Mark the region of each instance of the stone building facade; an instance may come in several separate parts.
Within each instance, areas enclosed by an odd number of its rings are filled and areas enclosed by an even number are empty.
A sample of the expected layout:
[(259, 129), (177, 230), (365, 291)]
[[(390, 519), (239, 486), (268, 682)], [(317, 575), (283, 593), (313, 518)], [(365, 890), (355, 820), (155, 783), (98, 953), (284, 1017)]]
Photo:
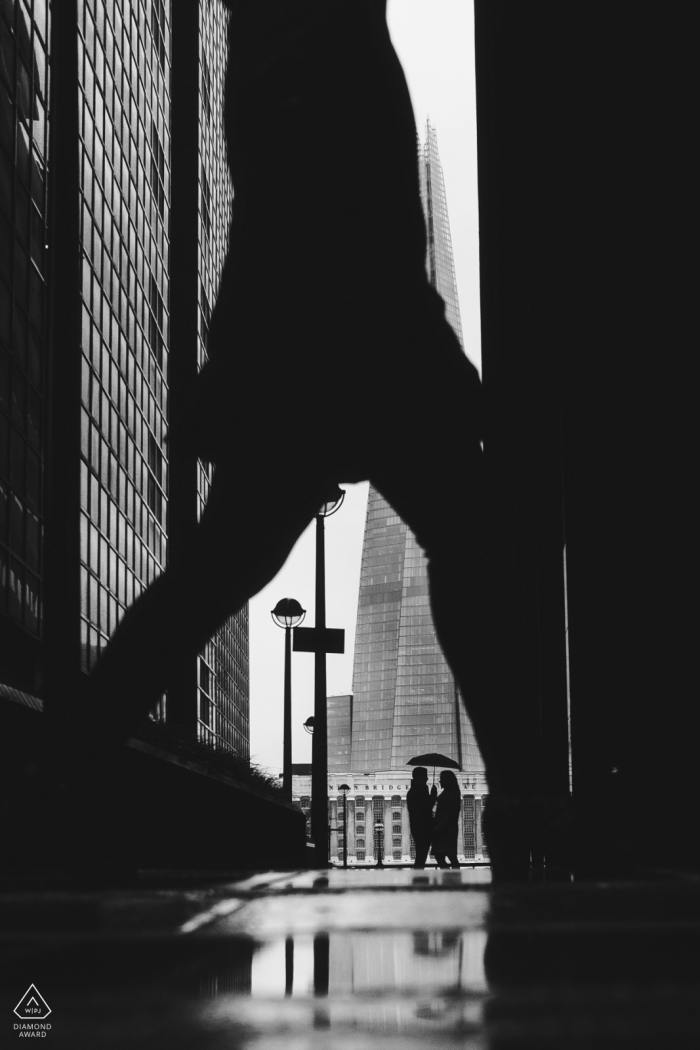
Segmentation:
[[(329, 774), (328, 783), (331, 864), (343, 864), (345, 826), (344, 819), (344, 794), (347, 801), (347, 857), (349, 865), (376, 864), (381, 848), (383, 864), (410, 864), (415, 855), (409, 823), (406, 798), (411, 782), (411, 769), (355, 774)], [(456, 773), (462, 797), (458, 837), (458, 859), (463, 862), (489, 860), (481, 834), (481, 815), (488, 790), (484, 773)], [(308, 815), (310, 811), (311, 789), (310, 768), (293, 776), (293, 799)], [(345, 783), (350, 789), (346, 792), (340, 789)], [(437, 769), (434, 780), (438, 783), (439, 773)], [(375, 825), (381, 825), (381, 830), (375, 829)]]

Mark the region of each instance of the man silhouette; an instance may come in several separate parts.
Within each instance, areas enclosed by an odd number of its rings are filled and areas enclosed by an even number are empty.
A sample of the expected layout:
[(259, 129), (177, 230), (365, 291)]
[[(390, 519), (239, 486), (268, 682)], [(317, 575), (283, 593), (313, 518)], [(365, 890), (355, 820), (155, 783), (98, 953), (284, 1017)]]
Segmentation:
[(411, 787), (407, 793), (407, 805), (411, 832), (415, 845), (415, 857), (414, 868), (419, 869), (424, 869), (431, 841), (433, 818), (433, 810), (437, 797), (437, 789), (434, 784), (430, 792), (427, 786), (428, 772), (425, 767), (418, 766), (413, 769)]

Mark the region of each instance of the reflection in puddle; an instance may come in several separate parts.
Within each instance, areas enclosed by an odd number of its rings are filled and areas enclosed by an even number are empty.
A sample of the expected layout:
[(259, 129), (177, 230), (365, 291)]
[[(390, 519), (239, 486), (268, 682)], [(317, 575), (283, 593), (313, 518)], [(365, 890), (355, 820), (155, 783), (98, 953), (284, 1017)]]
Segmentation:
[[(195, 969), (199, 998), (204, 999), (214, 999), (227, 995), (250, 995), (254, 947), (251, 941), (238, 941), (225, 944), (207, 958), (205, 962)], [(185, 987), (189, 984), (189, 980), (185, 979)]]
[[(372, 1040), (399, 1038), (401, 1045), (412, 1046), (420, 1040), (422, 1048), (439, 1045), (458, 1036), (463, 1047), (484, 1046), (483, 1007), (487, 992), (484, 964), (487, 904), (485, 899), (481, 922), (453, 928), (380, 930), (336, 929), (291, 933), (282, 929), (274, 935), (236, 936), (237, 942), (249, 944), (248, 979), (238, 972), (234, 988), (231, 974), (221, 976), (216, 994), (212, 980), (208, 985), (204, 1021), (217, 1027), (243, 1023), (255, 1034), (246, 1045), (255, 1046), (259, 1038), (266, 1047), (307, 1046), (316, 1046), (315, 1038), (323, 1039), (323, 1030), (331, 1030), (328, 1038), (359, 1037)], [(392, 897), (383, 908), (401, 903)], [(431, 913), (439, 903), (435, 897), (430, 902)]]
[(484, 931), (452, 931), (425, 933), (355, 933), (334, 935), (331, 939), (330, 979), (332, 992), (340, 994), (394, 990), (402, 992), (424, 988), (484, 990), (486, 986), (483, 963), (486, 935)]
[(243, 964), (234, 973), (229, 969), (201, 986), (202, 995), (208, 999), (204, 1020), (218, 1027), (233, 1022), (248, 1024), (263, 1040), (274, 1031), (280, 1039), (331, 1029), (337, 1035), (350, 1032), (424, 1040), (422, 1046), (429, 1046), (433, 1037), (461, 1036), (465, 1046), (481, 1046), (483, 1001), (485, 997), (484, 952), (487, 933), (479, 929), (426, 932), (348, 932), (276, 938), (251, 948), (246, 977)]
[(485, 930), (385, 933), (361, 932), (308, 935), (275, 939), (259, 946), (253, 955), (248, 989), (240, 985), (240, 991), (264, 998), (336, 996), (385, 992), (419, 992), (424, 989), (482, 992), (486, 990), (484, 967)]

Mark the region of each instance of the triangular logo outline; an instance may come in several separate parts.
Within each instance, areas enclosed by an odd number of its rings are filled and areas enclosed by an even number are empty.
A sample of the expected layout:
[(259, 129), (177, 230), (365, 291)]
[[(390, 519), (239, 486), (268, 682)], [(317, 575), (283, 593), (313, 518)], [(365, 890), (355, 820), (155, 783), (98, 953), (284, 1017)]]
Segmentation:
[[(39, 991), (34, 984), (31, 984), (19, 1001), (13, 1011), (20, 1019), (44, 1020), (52, 1011)], [(27, 1012), (32, 1003), (34, 1004), (31, 1014)]]

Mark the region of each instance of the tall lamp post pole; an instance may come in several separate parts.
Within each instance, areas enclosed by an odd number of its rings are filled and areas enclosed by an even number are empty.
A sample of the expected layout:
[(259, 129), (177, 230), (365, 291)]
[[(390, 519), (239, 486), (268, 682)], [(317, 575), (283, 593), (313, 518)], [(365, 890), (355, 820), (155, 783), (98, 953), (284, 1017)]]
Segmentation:
[[(315, 684), (314, 689), (314, 730), (312, 742), (312, 776), (311, 811), (312, 833), (318, 866), (326, 866), (329, 851), (327, 785), (327, 698), (326, 653), (317, 650), (314, 655)], [(315, 626), (322, 631), (326, 625), (325, 598), (325, 552), (324, 517), (320, 512), (316, 517), (316, 566), (315, 589)]]
[(293, 628), (301, 624), (305, 616), (306, 612), (295, 599), (285, 598), (280, 600), (271, 612), (272, 618), (276, 625), (285, 630), (284, 698), (283, 717), (283, 796), (286, 801), (292, 801), (292, 742), (291, 719), (291, 633)]
[(374, 825), (374, 829), (377, 834), (377, 853), (378, 855), (376, 865), (377, 868), (384, 868), (383, 860), (384, 846), (383, 839), (384, 827), (383, 823), (377, 822)]
[(342, 784), (339, 789), (343, 792), (343, 867), (347, 869), (348, 828), (347, 823), (347, 792), (351, 787), (347, 784)]
[[(327, 765), (327, 698), (326, 655), (325, 646), (319, 645), (315, 652), (314, 725), (312, 748), (312, 788), (311, 799), (312, 831), (318, 863), (324, 866), (328, 863), (329, 849), (328, 824)], [(320, 635), (326, 627), (325, 580), (325, 518), (340, 509), (345, 493), (338, 488), (328, 501), (324, 503), (316, 516), (316, 567), (315, 590), (315, 626)]]
[(315, 626), (311, 628), (303, 627), (295, 630), (294, 651), (314, 652), (315, 658), (315, 673), (312, 758), (311, 821), (317, 867), (327, 868), (329, 860), (327, 773), (327, 708), (326, 653), (344, 653), (344, 631), (340, 629), (327, 629), (326, 624), (325, 593), (325, 549), (324, 520), (339, 509), (344, 499), (345, 492), (335, 484), (316, 516)]

